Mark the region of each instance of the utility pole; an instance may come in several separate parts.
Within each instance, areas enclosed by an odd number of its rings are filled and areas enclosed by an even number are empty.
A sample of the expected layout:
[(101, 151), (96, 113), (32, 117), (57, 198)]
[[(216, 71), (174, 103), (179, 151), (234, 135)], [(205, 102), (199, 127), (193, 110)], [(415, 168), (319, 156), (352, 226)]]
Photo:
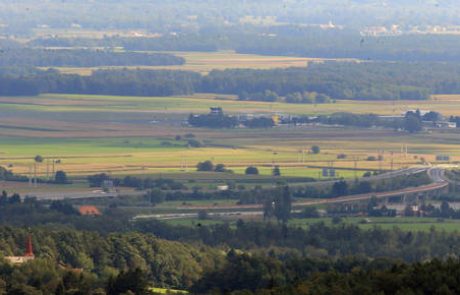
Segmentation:
[(356, 181), (358, 178), (357, 173), (358, 161), (356, 155), (354, 158), (354, 177)]
[(34, 185), (36, 188), (37, 184), (37, 163), (34, 163)]
[(393, 155), (394, 157), (394, 152), (392, 151), (390, 152), (391, 156), (391, 171), (395, 170), (394, 169), (394, 160)]
[(47, 159), (46, 162), (46, 176), (49, 181), (50, 179), (50, 168), (49, 170), (50, 166), (50, 159)]
[(29, 186), (32, 186), (32, 182), (33, 178), (32, 173), (32, 166), (29, 166)]

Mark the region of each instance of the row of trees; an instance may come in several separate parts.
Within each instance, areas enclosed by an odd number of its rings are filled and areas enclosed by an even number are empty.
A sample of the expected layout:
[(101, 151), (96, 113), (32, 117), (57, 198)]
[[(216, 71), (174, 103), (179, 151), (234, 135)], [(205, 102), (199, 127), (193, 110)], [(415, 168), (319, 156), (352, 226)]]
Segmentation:
[(222, 114), (218, 115), (214, 114), (210, 114), (198, 115), (190, 114), (187, 121), (189, 125), (194, 127), (215, 128), (234, 128), (240, 125), (242, 125), (248, 128), (271, 128), (275, 126), (275, 123), (272, 118), (266, 117), (262, 117), (247, 119), (241, 119), (234, 116), (226, 115)]
[(102, 174), (97, 174), (88, 176), (87, 179), (90, 187), (102, 187), (108, 183), (109, 183), (115, 187), (120, 186), (130, 187), (135, 188), (140, 190), (147, 189), (175, 190), (184, 190), (189, 189), (184, 184), (178, 181), (171, 179), (146, 177), (126, 176), (123, 178), (114, 177), (104, 173), (100, 173)]
[(256, 101), (275, 102), (277, 101), (282, 102), (302, 104), (317, 104), (330, 103), (334, 101), (328, 96), (320, 93), (312, 92), (298, 92), (290, 93), (285, 96), (279, 96), (276, 92), (269, 90), (265, 90), (265, 91), (253, 93), (248, 93), (244, 91), (238, 95), (239, 100), (248, 101)]
[(195, 86), (201, 79), (199, 74), (190, 72), (161, 70), (156, 71), (146, 70), (125, 70), (96, 70), (92, 75), (88, 76), (73, 75), (61, 74), (57, 71), (53, 70), (34, 72), (28, 75), (19, 75), (13, 76), (6, 74), (0, 76), (0, 95), (37, 95), (41, 93), (62, 93), (85, 94), (95, 94), (145, 96), (169, 96), (179, 94), (192, 94), (195, 90)]
[[(317, 123), (327, 125), (335, 125), (352, 126), (368, 128), (373, 127), (378, 127), (391, 128), (397, 130), (405, 130), (411, 133), (415, 133), (421, 131), (423, 127), (423, 122), (435, 122), (442, 121), (443, 117), (440, 113), (432, 111), (425, 114), (421, 115), (419, 110), (407, 112), (403, 117), (384, 117), (373, 114), (357, 114), (345, 112), (334, 113), (330, 115), (322, 115), (314, 117), (304, 116), (282, 118), (282, 124), (296, 125), (300, 124)], [(455, 117), (449, 119), (455, 122)]]

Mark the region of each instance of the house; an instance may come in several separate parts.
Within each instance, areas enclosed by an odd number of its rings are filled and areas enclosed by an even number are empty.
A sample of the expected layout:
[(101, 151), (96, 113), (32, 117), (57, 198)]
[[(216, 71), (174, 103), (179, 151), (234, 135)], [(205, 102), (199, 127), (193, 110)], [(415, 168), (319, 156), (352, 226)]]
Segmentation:
[(97, 207), (93, 206), (80, 206), (78, 210), (80, 214), (80, 215), (85, 216), (101, 216), (102, 214)]

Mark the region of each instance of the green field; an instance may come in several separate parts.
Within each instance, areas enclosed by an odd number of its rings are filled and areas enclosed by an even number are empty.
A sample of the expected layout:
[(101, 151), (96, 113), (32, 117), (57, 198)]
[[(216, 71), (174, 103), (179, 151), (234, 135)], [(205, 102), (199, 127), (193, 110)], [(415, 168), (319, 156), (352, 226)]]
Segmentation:
[[(417, 109), (438, 111), (444, 115), (460, 115), (460, 95), (439, 95), (428, 101), (361, 101), (339, 100), (334, 103), (324, 104), (291, 104), (278, 102), (237, 101), (234, 96), (214, 94), (198, 94), (187, 97), (131, 97), (109, 96), (81, 95), (53, 94), (45, 94), (38, 97), (0, 97), (1, 109), (17, 111), (66, 112), (112, 112), (116, 113), (137, 112), (152, 112), (188, 114), (192, 113), (207, 113), (210, 106), (220, 106), (230, 113), (268, 113), (305, 114), (314, 115), (338, 112), (371, 113), (386, 115), (400, 115), (408, 110)], [(222, 99), (214, 99), (217, 97)]]

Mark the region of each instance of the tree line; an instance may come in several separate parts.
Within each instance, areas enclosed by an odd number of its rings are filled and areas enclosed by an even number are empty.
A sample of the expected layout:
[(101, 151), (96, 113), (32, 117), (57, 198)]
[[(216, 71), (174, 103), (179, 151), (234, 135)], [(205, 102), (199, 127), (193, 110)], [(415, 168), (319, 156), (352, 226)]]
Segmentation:
[(61, 93), (84, 94), (98, 94), (128, 96), (162, 96), (183, 95), (192, 94), (195, 89), (194, 85), (200, 80), (200, 75), (192, 72), (161, 70), (156, 71), (152, 70), (129, 70), (125, 69), (121, 70), (99, 70), (95, 71), (89, 76), (72, 75), (62, 74), (55, 70), (50, 69), (46, 71), (38, 71), (26, 76), (22, 75), (16, 75), (14, 76), (7, 74), (0, 76), (0, 95), (38, 95), (41, 93)]
[(5, 49), (0, 52), (0, 67), (88, 67), (111, 66), (156, 66), (181, 65), (185, 63), (185, 59), (171, 54), (159, 53), (148, 53), (105, 50), (69, 49), (47, 49), (19, 48), (14, 49)]
[(261, 70), (242, 69), (232, 70), (215, 70), (206, 75), (184, 71), (154, 70), (98, 70), (93, 72), (91, 76), (85, 76), (62, 74), (55, 70), (41, 71), (34, 70), (26, 71), (0, 71), (0, 95), (35, 95), (41, 93), (64, 93), (151, 96), (164, 96), (192, 94), (196, 92), (209, 93), (234, 94), (245, 100), (262, 100), (273, 101), (278, 100), (295, 103), (312, 103), (309, 97), (314, 93), (314, 102), (326, 102), (332, 99), (390, 100), (407, 99), (428, 99), (431, 94), (445, 94), (460, 93), (460, 66), (456, 64), (440, 64), (424, 63), (416, 64), (394, 63), (376, 63), (329, 62), (321, 64), (313, 64), (306, 68), (296, 68)]

